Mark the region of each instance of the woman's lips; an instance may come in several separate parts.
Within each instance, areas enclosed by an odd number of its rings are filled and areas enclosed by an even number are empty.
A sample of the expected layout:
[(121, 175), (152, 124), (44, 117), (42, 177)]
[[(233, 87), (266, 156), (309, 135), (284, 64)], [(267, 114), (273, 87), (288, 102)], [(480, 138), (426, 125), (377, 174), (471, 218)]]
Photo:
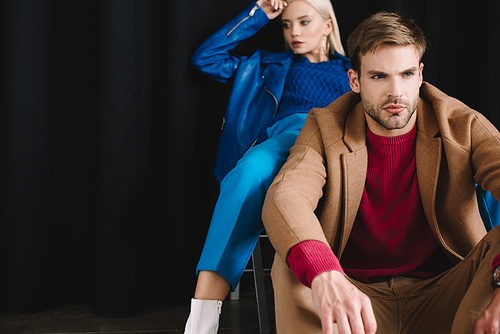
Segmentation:
[(292, 46), (296, 48), (301, 46), (303, 43), (304, 42), (297, 41), (293, 41), (292, 44)]

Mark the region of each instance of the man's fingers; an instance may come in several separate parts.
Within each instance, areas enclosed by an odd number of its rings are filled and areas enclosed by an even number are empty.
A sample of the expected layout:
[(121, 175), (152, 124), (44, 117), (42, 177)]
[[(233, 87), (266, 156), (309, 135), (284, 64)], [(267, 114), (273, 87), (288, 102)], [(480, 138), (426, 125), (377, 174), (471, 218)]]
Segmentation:
[(364, 307), (361, 311), (361, 315), (363, 319), (364, 327), (366, 334), (375, 334), (377, 329), (377, 324), (373, 309), (370, 304), (370, 307)]
[(352, 334), (367, 334), (367, 332), (365, 330), (365, 326), (362, 319), (361, 314), (356, 315), (358, 316), (353, 316), (349, 318), (350, 322), (351, 330)]
[[(351, 328), (349, 320), (346, 314), (341, 314), (343, 315), (338, 316), (336, 320), (336, 322), (338, 329), (338, 333), (341, 334), (349, 334), (353, 333), (351, 330)], [(323, 333), (324, 334), (325, 334), (324, 330)], [(330, 333), (333, 333), (333, 329), (332, 332)]]
[(320, 316), (320, 318), (322, 326), (322, 333), (325, 334), (331, 334), (335, 333), (333, 331), (334, 325), (332, 315), (325, 314), (325, 315)]

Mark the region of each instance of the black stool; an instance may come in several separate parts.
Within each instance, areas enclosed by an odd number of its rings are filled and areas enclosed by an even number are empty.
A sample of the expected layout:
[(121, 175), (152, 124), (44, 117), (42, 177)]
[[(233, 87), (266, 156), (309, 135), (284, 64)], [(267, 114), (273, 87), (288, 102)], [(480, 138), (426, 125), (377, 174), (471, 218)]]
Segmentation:
[[(265, 270), (263, 267), (261, 243), (260, 239), (269, 237), (265, 234), (261, 234), (257, 242), (251, 258), (252, 260), (252, 269), (245, 269), (245, 272), (253, 272), (258, 315), (260, 333), (271, 333), (269, 316), (267, 304), (266, 289), (264, 275), (270, 273), (270, 269), (266, 268)], [(230, 300), (239, 300), (239, 283), (234, 292), (230, 293)]]

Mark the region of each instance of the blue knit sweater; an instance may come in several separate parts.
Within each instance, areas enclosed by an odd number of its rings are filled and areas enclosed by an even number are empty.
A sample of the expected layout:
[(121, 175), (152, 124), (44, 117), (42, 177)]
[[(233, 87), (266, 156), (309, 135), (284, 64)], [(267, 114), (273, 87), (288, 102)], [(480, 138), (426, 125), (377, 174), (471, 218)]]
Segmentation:
[(346, 66), (342, 60), (335, 57), (328, 61), (317, 63), (311, 63), (306, 57), (296, 56), (288, 71), (284, 89), (277, 114), (270, 121), (259, 134), (257, 144), (267, 139), (267, 134), (266, 129), (285, 117), (297, 113), (308, 113), (311, 109), (316, 107), (321, 108), (326, 107), (336, 99), (351, 90), (349, 83)]
[(299, 57), (291, 66), (288, 72), (284, 90), (278, 114), (275, 118), (274, 122), (287, 116), (296, 113), (307, 113), (313, 108), (317, 107), (322, 108), (327, 106), (337, 98), (350, 90), (349, 82), (346, 70), (341, 60), (337, 58), (332, 60), (318, 63), (312, 63), (305, 57)]

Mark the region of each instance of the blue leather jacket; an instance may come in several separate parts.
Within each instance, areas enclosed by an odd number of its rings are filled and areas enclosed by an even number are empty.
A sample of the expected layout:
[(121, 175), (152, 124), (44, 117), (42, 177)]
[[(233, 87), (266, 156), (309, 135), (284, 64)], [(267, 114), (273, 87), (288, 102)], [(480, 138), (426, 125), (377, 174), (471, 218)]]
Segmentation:
[[(230, 55), (228, 51), (235, 48), (239, 42), (253, 35), (270, 21), (264, 11), (254, 2), (236, 17), (207, 39), (192, 56), (192, 62), (195, 67), (212, 78), (220, 82), (232, 84), (232, 90), (224, 118), (223, 129), (219, 144), (215, 169), (215, 177), (220, 182), (249, 148), (255, 144), (260, 132), (270, 124), (271, 119), (276, 115), (283, 91), (288, 70), (293, 60), (294, 53), (290, 51), (278, 53), (274, 53), (264, 50), (257, 50), (251, 57)], [(336, 54), (347, 62), (350, 62), (346, 57)]]

